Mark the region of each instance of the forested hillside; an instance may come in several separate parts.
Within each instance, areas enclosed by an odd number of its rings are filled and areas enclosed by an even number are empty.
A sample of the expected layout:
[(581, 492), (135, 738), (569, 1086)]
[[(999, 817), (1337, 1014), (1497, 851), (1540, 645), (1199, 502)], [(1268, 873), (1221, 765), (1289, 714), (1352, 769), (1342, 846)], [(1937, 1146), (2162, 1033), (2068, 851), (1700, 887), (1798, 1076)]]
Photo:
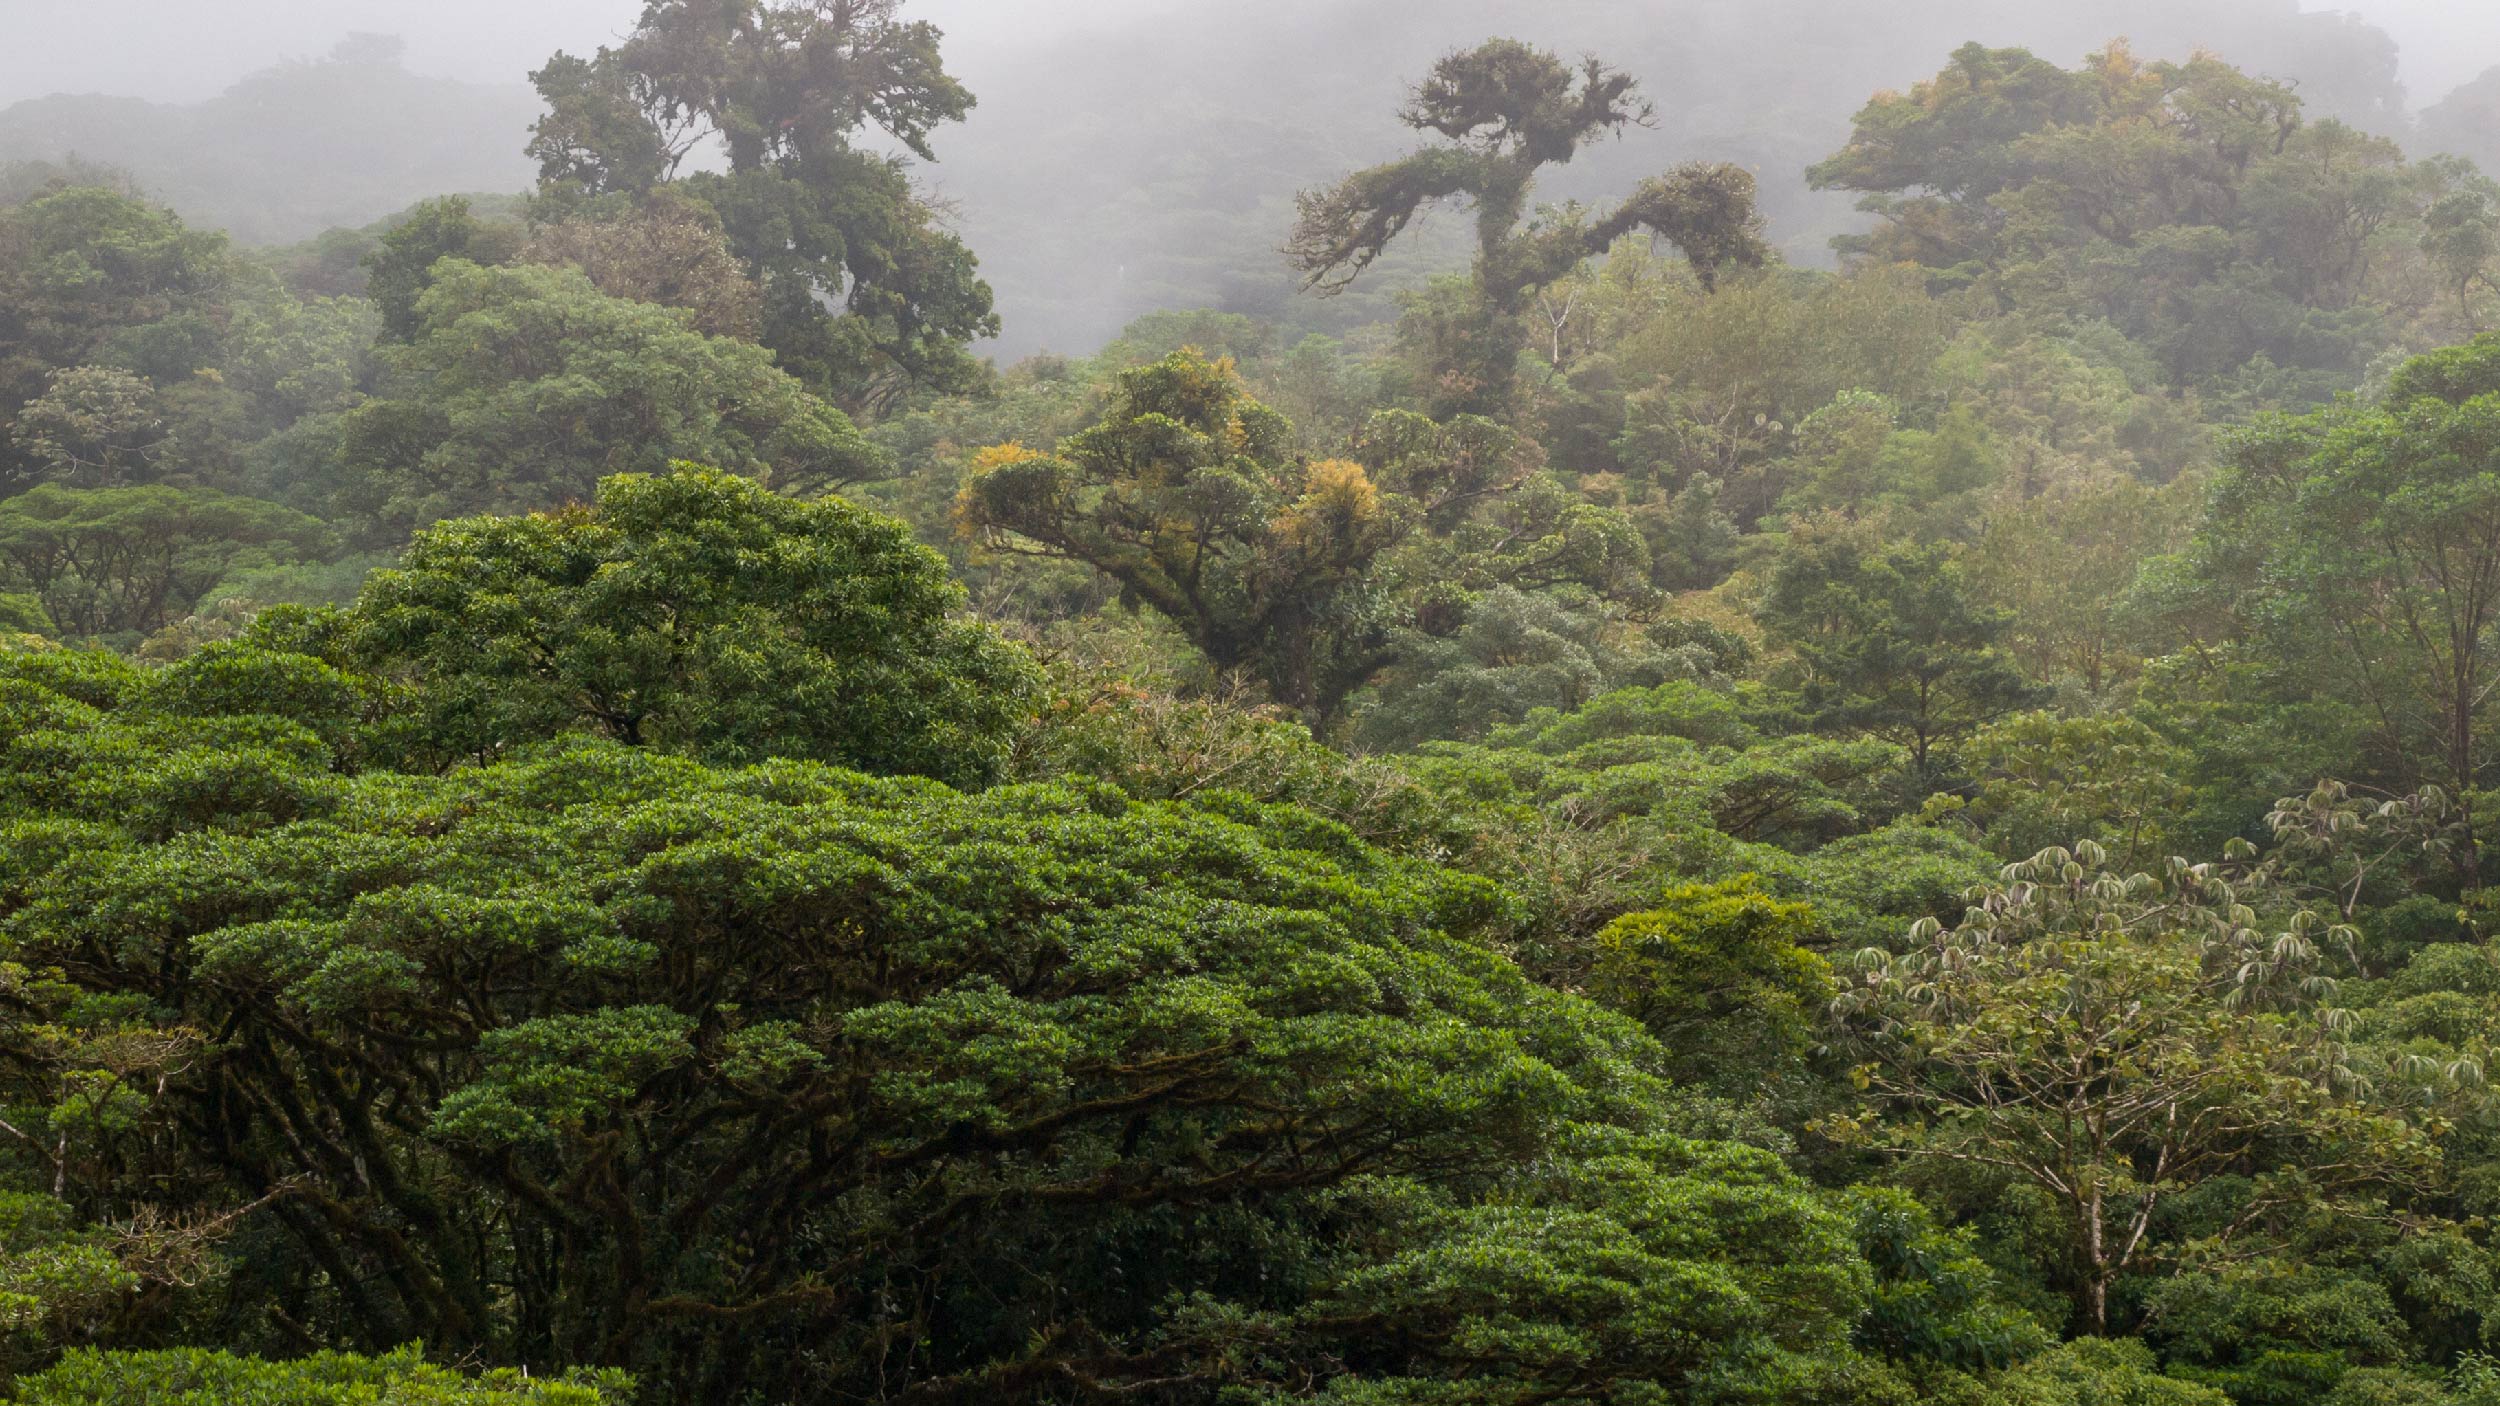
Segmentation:
[[(1392, 6), (1212, 23), (1241, 62), (1136, 128), (1205, 170), (1086, 169), (1117, 200), (1014, 236), (927, 171), (988, 97), (908, 3), (654, 0), (614, 43), (538, 67), (526, 197), (458, 193), (264, 247), (180, 214), (151, 176), (56, 152), (0, 171), (0, 1393), (26, 1406), (684, 1406), (1025, 1401), (1183, 1406), (2492, 1406), (2500, 1401), (2500, 897), (2483, 887), (2500, 755), (2500, 185), (2427, 132), (2476, 132), (2469, 91), (2414, 121), (2347, 22), (2245, 6), (2251, 54), (2176, 48), (2161, 10), (2055, 53), (1956, 34), (1885, 70), (1859, 49), (1812, 72), (1851, 89), (1829, 141), (1772, 162), (1705, 116), (1782, 22), (1775, 6), (1577, 56), (1489, 25), (1416, 53)], [(1048, 261), (1113, 229), (1167, 266), (1255, 270), (1294, 299), (1154, 307), (1085, 355), (985, 356), (1016, 325), (986, 257)], [(1225, 106), (1288, 32), (1343, 71), (1401, 72), (1308, 181)], [(1798, 250), (1792, 212), (1839, 204), (1824, 250)], [(2306, 52), (2351, 84), (2267, 77)], [(1211, 176), (1250, 148), (1279, 157), (1253, 181)]]
[(487, 87), (420, 77), (402, 67), (398, 40), (360, 34), (319, 60), (286, 63), (252, 75), (212, 101), (171, 104), (89, 94), (61, 94), (0, 107), (0, 149), (17, 161), (90, 161), (115, 167), (194, 223), (221, 230), (247, 245), (287, 245), (335, 227), (369, 225), (423, 196), (449, 191), (518, 192), (530, 178), (515, 137), (534, 117), (535, 105), (520, 87)]
[[(2123, 34), (2147, 57), (2184, 61), (2202, 49), (2297, 88), (2308, 112), (2402, 138), (2424, 155), (2455, 151), (2492, 166), (2500, 141), (2475, 91), (2405, 90), (2390, 37), (2349, 14), (2303, 11), (2301, 0), (1937, 0), (1894, 6), (1799, 0), (1764, 5), (1718, 0), (1284, 0), (1259, 7), (1042, 5), (998, 28), (970, 25), (948, 36), (948, 65), (980, 98), (915, 173), (981, 259), (1006, 319), (993, 349), (1003, 356), (1091, 353), (1137, 316), (1173, 308), (1212, 308), (1335, 336), (1396, 316), (1391, 294), (1466, 263), (1459, 232), (1430, 225), (1369, 284), (1332, 303), (1301, 298), (1274, 254), (1297, 192), (1395, 152), (1403, 86), (1443, 53), (1503, 33), (1574, 56), (1593, 51), (1641, 77), (1660, 120), (1618, 132), (1552, 178), (1547, 198), (1595, 200), (1687, 158), (1732, 161), (1756, 172), (1768, 239), (1794, 265), (1828, 267), (1832, 236), (1861, 229), (1849, 195), (1810, 187), (1804, 173), (1841, 142), (1866, 95), (1906, 85), (1964, 42), (2022, 46), (2067, 65)], [(0, 107), (0, 148), (19, 158), (84, 158), (120, 167), (187, 219), (254, 245), (293, 244), (332, 226), (362, 227), (429, 195), (521, 192), (531, 177), (518, 152), (538, 106), (518, 68), (503, 87), (440, 82), (404, 72), (387, 42), (369, 38), (252, 77), (218, 100), (185, 106), (66, 96)], [(593, 39), (623, 29), (634, 7), (625, 0)]]

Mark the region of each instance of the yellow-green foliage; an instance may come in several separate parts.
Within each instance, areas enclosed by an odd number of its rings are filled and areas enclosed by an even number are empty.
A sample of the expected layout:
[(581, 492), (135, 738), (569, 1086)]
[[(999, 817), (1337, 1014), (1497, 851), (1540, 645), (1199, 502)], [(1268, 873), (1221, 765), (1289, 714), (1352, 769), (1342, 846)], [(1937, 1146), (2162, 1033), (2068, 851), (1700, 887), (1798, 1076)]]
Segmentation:
[(1599, 932), (1592, 987), (1601, 1000), (1639, 1019), (1660, 1035), (1688, 1069), (1697, 1061), (1760, 1069), (1762, 1061), (1794, 1057), (1810, 1042), (1815, 1014), (1833, 993), (1831, 971), (1824, 959), (1804, 946), (1818, 931), (1812, 907), (1763, 893), (1756, 875), (1745, 874), (1729, 880), (1671, 888), (1653, 910), (1624, 915)]
[(9, 1400), (22, 1406), (264, 1406), (525, 1406), (598, 1406), (630, 1399), (631, 1380), (616, 1372), (581, 1372), (539, 1377), (511, 1368), (472, 1376), (427, 1363), (416, 1349), (408, 1348), (378, 1358), (326, 1353), (292, 1362), (272, 1362), (220, 1352), (183, 1349), (132, 1353), (73, 1352), (51, 1371), (20, 1381)]

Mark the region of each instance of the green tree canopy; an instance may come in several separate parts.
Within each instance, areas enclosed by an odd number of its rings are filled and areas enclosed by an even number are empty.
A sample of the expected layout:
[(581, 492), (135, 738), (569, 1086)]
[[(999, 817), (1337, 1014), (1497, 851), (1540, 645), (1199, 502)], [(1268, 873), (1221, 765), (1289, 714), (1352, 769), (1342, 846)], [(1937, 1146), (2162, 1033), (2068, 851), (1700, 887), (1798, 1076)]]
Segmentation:
[(2353, 1076), (2317, 979), (2332, 935), (2315, 914), (2266, 895), (2256, 878), (2173, 858), (2157, 874), (2104, 872), (2105, 852), (2088, 842), (2027, 859), (1974, 901), (1960, 926), (1918, 923), (1906, 951), (1861, 952), (1837, 1006), (1867, 1059), (1859, 1075), (1879, 1103), (1907, 1115), (1873, 1134), (1909, 1156), (2022, 1186), (2054, 1207), (2062, 1281), (2072, 1292), (2083, 1330), (2101, 1336), (2112, 1327), (2112, 1289), (2128, 1276), (2195, 1252), (2163, 1212), (2202, 1192), (2201, 1244), (2231, 1257), (2276, 1244), (2305, 1216), (2342, 1209), (2366, 1215), (2379, 1197), (2430, 1186), (2439, 1155), (2433, 1143)]
[[(396, 569), (372, 576), (354, 607), (330, 626), (340, 662), (408, 685), (415, 746), (436, 755), (485, 757), (572, 729), (726, 762), (802, 756), (880, 772), (925, 774), (968, 785), (991, 777), (1038, 681), (1032, 662), (987, 626), (956, 617), (965, 598), (936, 555), (913, 541), (907, 527), (837, 500), (796, 501), (721, 472), (682, 465), (667, 474), (604, 479), (592, 504), (527, 517), (454, 520), (420, 533)], [(298, 627), (288, 620), (263, 632), (281, 646)]]
[(759, 347), (697, 332), (684, 312), (607, 296), (572, 268), (490, 267), (448, 260), (433, 267), (431, 287), (418, 299), (414, 340), (389, 351), (383, 394), (344, 417), (342, 474), (334, 506), (381, 543), (441, 518), (484, 511), (528, 511), (586, 499), (609, 473), (664, 471), (672, 460), (693, 460), (762, 479), (785, 491), (823, 490), (882, 472), (883, 461), (843, 413), (808, 393)]
[[(2500, 475), (2492, 464), (2500, 443), (2500, 336), (2406, 362), (2379, 404), (2343, 403), (2301, 418), (2271, 418), (2236, 441), (2196, 551), (2203, 582), (2234, 621), (2260, 640), (2290, 688), (2352, 700), (2373, 725), (2377, 743), (2371, 778), (2403, 791), (2431, 783), (2460, 794), (2486, 784), (2490, 766), (2487, 721), (2500, 619)], [(2471, 829), (2454, 854), (2458, 883), (2478, 883), (2479, 857)]]
[(448, 196), (420, 202), (381, 235), (360, 261), (367, 277), (365, 291), (381, 314), (381, 334), (394, 341), (412, 341), (421, 330), (418, 302), (433, 285), (435, 266), (449, 258), (490, 267), (512, 261), (525, 234), (517, 220), (480, 218), (466, 197)]
[(1958, 891), (1988, 872), (1984, 851), (1932, 830), (1917, 842), (1875, 827), (1905, 759), (1901, 749), (1879, 740), (1766, 735), (1743, 716), (1757, 694), (1677, 681), (1605, 694), (1570, 714), (1544, 708), (1474, 744), (1431, 743), (1396, 763), (1451, 805), (1443, 843), (1470, 870), (1499, 875), (1531, 901), (1522, 939), (1523, 957), (1542, 975), (1570, 989), (1588, 989), (1598, 930), (1624, 913), (1651, 909), (1696, 879), (1732, 881), (1754, 872), (1776, 896), (1817, 898), (1819, 919), (1854, 940), (1933, 912), (1958, 909)]
[(45, 485), (0, 502), (0, 581), (35, 598), (60, 631), (77, 637), (151, 633), (190, 611), (206, 593), (232, 573), (256, 567), (331, 560), (339, 550), (334, 534), (323, 523), (279, 505), (210, 490), (162, 486), (82, 490)]
[(1916, 773), (1929, 778), (1944, 761), (1937, 751), (1990, 721), (2040, 700), (2043, 692), (2027, 681), (2002, 648), (2011, 618), (1974, 600), (1959, 562), (1949, 547), (1879, 542), (1852, 530), (1816, 529), (1793, 534), (1762, 608), (1763, 619), (1808, 669), (1802, 700), (1814, 727), (1881, 737), (1907, 747)]
[[(871, 126), (923, 160), (932, 160), (931, 134), (970, 112), (973, 96), (943, 69), (936, 27), (899, 18), (899, 0), (730, 0), (648, 0), (632, 34), (588, 60), (560, 53), (532, 77), (549, 106), (529, 150), (541, 165), (542, 193), (559, 204), (613, 194), (643, 195), (666, 183), (712, 208), (764, 295), (763, 338), (795, 375), (853, 405), (883, 400), (916, 383), (961, 386), (975, 369), (963, 345), (998, 330), (989, 288), (975, 277), (976, 260), (914, 192), (907, 164), (861, 142)], [(677, 176), (689, 155), (717, 148), (728, 170)]]
[(2468, 297), (2489, 259), (2487, 185), (2462, 161), (2407, 162), (2395, 143), (2331, 120), (2306, 121), (2295, 85), (2250, 75), (2208, 52), (2177, 62), (2145, 62), (2119, 42), (2067, 71), (2022, 49), (1991, 49), (1971, 43), (1931, 80), (1878, 96), (1857, 114), (1849, 143), (1809, 172), (1816, 186), (1868, 192), (1861, 206), (1881, 218), (1873, 234), (1843, 238), (1841, 247), (1876, 261), (1923, 264), (1941, 287), (1979, 286), (2004, 307), (2075, 324), (2107, 322), (2150, 353), (2168, 385), (2263, 401), (2314, 403), (2350, 386), (2407, 317), (2477, 317)]
[(173, 213), (118, 191), (95, 185), (51, 190), (21, 204), (0, 206), (0, 480), (25, 478), (35, 471), (42, 455), (14, 430), (21, 407), (45, 394), (55, 373), (82, 366), (111, 366), (160, 383), (182, 380), (214, 362), (225, 293), (235, 265), (222, 236), (187, 228)]
[[(1762, 1150), (1680, 1137), (1649, 1039), (1629, 1023), (1530, 982), (1474, 939), (1504, 906), (1491, 886), (1377, 852), (1304, 813), (1215, 795), (1202, 805), (1138, 804), (1099, 784), (1003, 788), (979, 797), (787, 761), (735, 772), (595, 739), (450, 776), (335, 778), (303, 730), (264, 716), (234, 726), (280, 749), (218, 769), (213, 734), (126, 730), (88, 777), (100, 816), (183, 815), (154, 834), (50, 812), (61, 785), (7, 788), (19, 829), (6, 865), (8, 953), (61, 975), (0, 1027), (13, 1052), (37, 1056), (72, 1012), (122, 1012), (221, 1037), (188, 1046), (178, 1070), (100, 1071), (122, 1113), (67, 1183), (89, 1215), (216, 1214), (261, 1199), (230, 1280), (245, 1342), (295, 1322), (359, 1342), (422, 1339), (449, 1353), (637, 1368), (654, 1404), (894, 1393), (944, 1400), (1063, 1384), (1289, 1392), (1315, 1376), (1445, 1402), (1603, 1399), (1620, 1388), (1804, 1402), (1841, 1357), (1866, 1284), (1847, 1219)], [(82, 688), (87, 670), (47, 665), (10, 696), (50, 696), (44, 724), (8, 735), (17, 766), (124, 725), (40, 681)], [(273, 787), (292, 791), (293, 817), (266, 808)]]
[(514, 1368), (470, 1376), (432, 1364), (411, 1349), (371, 1358), (331, 1353), (277, 1363), (212, 1351), (173, 1350), (152, 1352), (75, 1352), (58, 1365), (18, 1381), (8, 1399), (16, 1406), (330, 1406), (383, 1402), (396, 1406), (621, 1406), (633, 1398), (630, 1380), (617, 1373), (560, 1373), (535, 1377)]
[(1338, 718), (1348, 698), (1400, 652), (1406, 625), (1459, 626), (1471, 596), (1505, 587), (1601, 594), (1646, 595), (1646, 549), (1625, 515), (1584, 501), (1552, 477), (1533, 472), (1533, 449), (1518, 433), (1478, 416), (1436, 422), (1408, 411), (1378, 412), (1353, 439), (1353, 458), (1315, 460), (1296, 452), (1292, 425), (1250, 396), (1234, 364), (1186, 349), (1120, 374), (1103, 417), (1047, 453), (1011, 441), (978, 454), (956, 502), (956, 522), (993, 550), (1084, 562), (1117, 584), (1126, 599), (1167, 617), (1218, 670), (1247, 673), (1323, 732)]
[(754, 341), (761, 335), (762, 293), (727, 247), (717, 216), (700, 203), (664, 194), (623, 209), (585, 212), (538, 229), (516, 255), (522, 262), (579, 268), (604, 294), (688, 310), (696, 329), (708, 335)]
[(114, 488), (155, 479), (171, 445), (156, 389), (144, 378), (120, 368), (91, 366), (58, 370), (48, 378), (43, 394), (20, 407), (12, 431), (13, 444), (33, 465), (32, 474), (44, 481), (80, 488)]
[[(1389, 611), (1371, 568), (1416, 523), (1415, 503), (1384, 492), (1361, 464), (1337, 459), (1315, 463), (1294, 454), (1290, 424), (1249, 396), (1233, 366), (1186, 350), (1120, 375), (1113, 403), (1099, 422), (1046, 454), (1011, 442), (983, 453), (958, 499), (958, 520), (1002, 550), (1026, 550), (1087, 563), (1116, 582), (1127, 597), (1172, 620), (1217, 669), (1250, 671), (1283, 703), (1324, 724), (1385, 658)], [(1501, 477), (1507, 457), (1497, 449), (1461, 466), (1453, 491), (1474, 493)]]

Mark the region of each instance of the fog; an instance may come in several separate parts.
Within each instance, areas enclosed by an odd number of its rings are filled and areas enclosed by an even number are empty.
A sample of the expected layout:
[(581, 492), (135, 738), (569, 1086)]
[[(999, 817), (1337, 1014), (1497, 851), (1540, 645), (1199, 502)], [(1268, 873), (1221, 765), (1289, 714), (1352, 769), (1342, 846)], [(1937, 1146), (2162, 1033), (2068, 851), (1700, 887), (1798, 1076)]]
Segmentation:
[[(0, 0), (0, 104), (58, 92), (115, 94), (161, 101), (197, 101), (279, 58), (315, 58), (353, 31), (392, 33), (408, 40), (410, 65), (420, 72), (480, 83), (510, 81), (559, 47), (590, 48), (631, 24), (636, 0), (144, 0)], [(2417, 97), (2435, 97), (2500, 61), (2500, 7), (2483, 0), (2356, 0), (2347, 4), (2304, 4), (2304, 10), (2352, 12), (2389, 33), (2400, 46), (2403, 79)], [(1183, 0), (924, 0), (912, 7), (945, 27), (966, 56), (1116, 26), (1126, 19), (1181, 7)], [(1914, 13), (1930, 0), (1902, 0), (1886, 9)], [(2067, 8), (2089, 14), (2093, 0), (2077, 0)], [(1771, 10), (1797, 0), (1766, 0)]]
[[(1425, 236), (1360, 299), (1332, 305), (1297, 297), (1275, 254), (1296, 190), (1395, 154), (1406, 140), (1391, 118), (1404, 85), (1439, 53), (1499, 33), (1604, 56), (1643, 79), (1661, 121), (1583, 159), (1544, 193), (1592, 196), (1686, 158), (1735, 159), (1756, 171), (1774, 242), (1791, 261), (1820, 262), (1856, 219), (1847, 197), (1808, 191), (1802, 173), (1845, 137), (1849, 115), (1871, 92), (1915, 83), (1964, 41), (2026, 46), (2066, 63), (2121, 35), (2153, 58), (2204, 50), (2296, 86), (2312, 113), (2500, 166), (2492, 93), (2438, 107), (2441, 98), (2500, 63), (2500, 6), (2485, 0), (2369, 0), (2329, 7), (2293, 0), (1521, 0), (1270, 0), (1256, 8), (1171, 0), (911, 0), (905, 10), (945, 28), (948, 65), (981, 99), (970, 122), (937, 133), (938, 164), (919, 173), (981, 258), (1006, 322), (1001, 355), (1095, 347), (1133, 316), (1158, 307), (1213, 306), (1330, 333), (1380, 316), (1381, 297), (1446, 261), (1454, 245)], [(444, 190), (518, 194), (534, 177), (520, 150), (538, 104), (525, 76), (557, 48), (586, 53), (621, 35), (640, 10), (627, 0), (0, 0), (0, 159), (81, 156), (120, 166), (187, 217), (260, 245), (295, 242), (333, 226), (361, 226)], [(396, 36), (403, 49), (361, 40), (355, 66), (328, 60), (351, 35)]]
[[(587, 50), (629, 28), (640, 7), (635, 0), (195, 0), (0, 0), (0, 104), (56, 93), (101, 93), (170, 102), (200, 101), (276, 60), (317, 58), (354, 31), (394, 34), (408, 41), (408, 64), (419, 72), (477, 83), (513, 82), (557, 48)], [(960, 50), (981, 50), (1093, 30), (1173, 5), (1171, 0), (927, 0), (911, 8), (945, 27)]]
[(2403, 79), (2417, 97), (2427, 101), (2460, 85), (2500, 60), (2500, 6), (2476, 0), (2364, 0), (2360, 3), (2307, 8), (2348, 10), (2389, 33), (2398, 42)]

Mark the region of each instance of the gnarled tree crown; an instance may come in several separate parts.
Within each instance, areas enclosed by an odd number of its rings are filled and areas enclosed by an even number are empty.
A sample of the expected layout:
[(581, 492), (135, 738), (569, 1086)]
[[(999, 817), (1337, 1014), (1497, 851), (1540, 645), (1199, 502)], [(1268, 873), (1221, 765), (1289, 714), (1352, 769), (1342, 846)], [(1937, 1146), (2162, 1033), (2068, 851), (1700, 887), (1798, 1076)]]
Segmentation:
[(1287, 253), (1310, 289), (1333, 294), (1350, 285), (1420, 213), (1437, 202), (1465, 197), (1478, 214), (1479, 280), (1488, 301), (1501, 312), (1516, 312), (1526, 296), (1638, 228), (1647, 228), (1680, 248), (1706, 283), (1725, 264), (1758, 265), (1766, 256), (1749, 173), (1726, 163), (1689, 162), (1647, 182), (1614, 210), (1597, 214), (1572, 206), (1522, 226), (1536, 171), (1567, 162), (1596, 138), (1653, 120), (1634, 79), (1589, 56), (1575, 69), (1551, 53), (1506, 38), (1445, 56), (1417, 88), (1400, 116), (1411, 128), (1447, 139), (1396, 161), (1355, 173), (1331, 189), (1303, 193)]

